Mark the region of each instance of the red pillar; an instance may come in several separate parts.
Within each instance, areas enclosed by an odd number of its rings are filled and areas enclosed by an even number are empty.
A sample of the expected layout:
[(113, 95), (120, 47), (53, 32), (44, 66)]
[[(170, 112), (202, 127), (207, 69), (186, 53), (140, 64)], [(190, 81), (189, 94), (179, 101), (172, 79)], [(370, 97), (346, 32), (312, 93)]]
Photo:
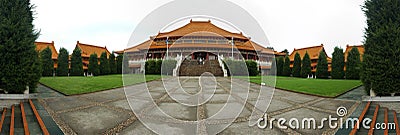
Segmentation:
[(209, 53), (207, 53), (206, 56), (206, 60), (209, 60)]
[(194, 58), (194, 54), (192, 52), (191, 57), (193, 61)]

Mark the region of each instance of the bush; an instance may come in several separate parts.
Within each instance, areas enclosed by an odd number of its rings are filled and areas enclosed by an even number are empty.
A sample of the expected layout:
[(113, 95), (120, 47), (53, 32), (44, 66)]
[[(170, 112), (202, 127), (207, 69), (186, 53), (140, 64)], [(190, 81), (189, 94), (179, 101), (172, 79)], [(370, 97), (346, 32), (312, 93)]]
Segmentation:
[(158, 60), (155, 60), (155, 65), (154, 74), (161, 74), (161, 69), (163, 61), (162, 59)]
[(276, 76), (277, 74), (277, 67), (276, 63), (277, 65), (276, 61), (277, 61), (275, 56), (272, 60), (271, 68), (267, 74), (268, 75), (272, 76)]
[(224, 61), (225, 65), (225, 69), (227, 70), (229, 75), (232, 76), (242, 76), (249, 75), (248, 70), (244, 70), (246, 71), (243, 70), (247, 68), (246, 62), (245, 61), (241, 61), (237, 60), (228, 59)]
[(145, 74), (155, 74), (156, 61), (152, 59), (153, 60), (147, 60), (145, 63)]
[(332, 68), (331, 73), (331, 77), (334, 79), (343, 79), (344, 77), (344, 56), (343, 49), (339, 48), (340, 47), (335, 47), (332, 56), (332, 62), (331, 66)]
[(349, 53), (347, 58), (346, 69), (346, 79), (359, 79), (360, 73), (360, 65), (361, 67), (360, 55), (358, 49), (355, 47), (353, 47)]
[(321, 51), (319, 55), (316, 72), (316, 77), (321, 79), (325, 79), (328, 78), (329, 75), (328, 68), (327, 58), (324, 51)]
[(310, 58), (308, 54), (308, 53), (307, 51), (303, 58), (302, 62), (301, 73), (301, 77), (306, 78), (311, 74), (311, 62)]
[(92, 75), (96, 76), (100, 74), (98, 62), (98, 57), (96, 53), (92, 54), (91, 53), (89, 60), (88, 70), (88, 74), (92, 74)]
[(246, 60), (245, 63), (246, 61), (246, 65), (248, 70), (249, 76), (255, 76), (259, 75), (260, 72), (259, 71), (257, 65), (258, 65), (257, 62), (256, 62), (252, 60)]
[(68, 58), (69, 60), (69, 55), (68, 51), (64, 48), (60, 48), (58, 57), (57, 62), (57, 67), (56, 72), (57, 70), (57, 76), (67, 76), (69, 71), (69, 62)]
[(42, 76), (53, 76), (54, 68), (54, 61), (52, 59), (52, 52), (50, 48), (48, 47), (46, 48), (40, 52), (41, 57), (40, 55), (42, 66)]
[(301, 58), (299, 53), (296, 53), (294, 59), (293, 67), (292, 72), (293, 77), (300, 77), (301, 75)]
[(162, 64), (161, 68), (162, 67), (161, 71), (162, 73), (160, 74), (167, 75), (173, 75), (173, 69), (176, 68), (177, 61), (175, 60), (164, 60), (163, 59)]
[(71, 67), (70, 76), (83, 76), (84, 72), (83, 70), (83, 66), (81, 54), (81, 50), (77, 47), (76, 47), (73, 52), (71, 58)]
[(173, 70), (176, 66), (177, 62), (176, 60), (147, 60), (145, 63), (145, 74), (152, 74), (161, 75), (159, 74), (168, 75), (173, 75)]
[(286, 56), (285, 59), (283, 66), (283, 68), (282, 75), (285, 76), (290, 76), (291, 75), (290, 60), (288, 56)]
[(367, 92), (371, 89), (376, 93), (382, 95), (393, 93), (400, 93), (400, 54), (400, 28), (399, 30), (400, 22), (400, 2), (397, 0), (367, 0), (364, 7), (364, 11), (367, 18), (367, 24), (368, 26), (365, 31), (365, 42), (364, 47), (365, 51), (363, 57), (361, 78)]

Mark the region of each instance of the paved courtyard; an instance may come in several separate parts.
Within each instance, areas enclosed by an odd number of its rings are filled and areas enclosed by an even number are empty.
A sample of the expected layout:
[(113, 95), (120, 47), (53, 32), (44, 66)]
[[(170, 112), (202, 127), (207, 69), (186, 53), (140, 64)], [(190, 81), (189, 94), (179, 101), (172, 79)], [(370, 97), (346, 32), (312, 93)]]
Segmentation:
[[(207, 79), (202, 79), (199, 84), (199, 78), (193, 77), (183, 77), (178, 80), (166, 80), (174, 83), (168, 83), (164, 84), (160, 80), (147, 83), (147, 89), (145, 83), (127, 87), (127, 94), (122, 88), (88, 94), (72, 96), (44, 98), (39, 100), (66, 134), (156, 134), (146, 127), (157, 127), (157, 132), (165, 134), (190, 134), (194, 133), (207, 134), (218, 133), (223, 127), (229, 126), (219, 134), (297, 134), (331, 134), (335, 133), (336, 129), (330, 129), (327, 122), (324, 123), (325, 127), (321, 129), (299, 129), (295, 131), (290, 129), (281, 129), (277, 127), (277, 122), (275, 121), (271, 130), (269, 126), (264, 129), (260, 129), (256, 126), (252, 127), (248, 126), (250, 117), (254, 109), (261, 85), (251, 84), (247, 92), (246, 81), (235, 79), (232, 81), (228, 78), (216, 78), (216, 83), (212, 81), (204, 81)], [(288, 120), (292, 118), (297, 118), (300, 120), (304, 118), (315, 118), (318, 125), (322, 118), (326, 118), (330, 115), (337, 118), (336, 109), (341, 106), (346, 107), (350, 115), (361, 102), (352, 100), (323, 98), (280, 90), (275, 90), (273, 96), (272, 101), (267, 111), (269, 118), (284, 118)], [(215, 91), (201, 91), (205, 88), (215, 88)], [(130, 105), (132, 105), (135, 113), (131, 110)], [(194, 105), (204, 102), (205, 103), (198, 106)], [(173, 96), (171, 97), (164, 88)], [(258, 100), (262, 103), (265, 99)], [(238, 110), (238, 117), (235, 115)], [(233, 124), (229, 125), (232, 120)]]

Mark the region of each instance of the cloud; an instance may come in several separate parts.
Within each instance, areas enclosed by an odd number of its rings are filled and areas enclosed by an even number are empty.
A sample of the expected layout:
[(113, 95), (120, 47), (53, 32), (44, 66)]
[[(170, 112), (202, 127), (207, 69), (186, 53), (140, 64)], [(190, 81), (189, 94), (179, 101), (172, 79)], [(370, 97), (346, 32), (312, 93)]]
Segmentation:
[[(329, 55), (332, 53), (335, 46), (340, 46), (344, 49), (346, 44), (361, 44), (363, 40), (363, 32), (366, 25), (364, 16), (361, 7), (363, 0), (303, 0), (299, 1), (287, 0), (266, 0), (262, 1), (254, 0), (231, 0), (245, 9), (255, 17), (264, 30), (270, 43), (276, 50), (280, 51), (284, 49), (291, 51), (295, 48), (299, 48), (316, 45), (323, 43)], [(66, 1), (58, 0), (32, 0), (31, 2), (36, 5), (36, 20), (34, 21), (35, 27), (42, 31), (38, 41), (50, 42), (55, 41), (57, 49), (61, 47), (66, 47), (71, 53), (75, 46), (77, 39), (84, 43), (106, 46), (111, 50), (120, 50), (126, 47), (130, 36), (138, 23), (148, 14), (155, 9), (171, 0), (117, 0), (109, 1), (87, 0), (70, 0)], [(236, 10), (234, 9), (222, 9), (225, 10)], [(147, 38), (152, 35), (146, 35)]]

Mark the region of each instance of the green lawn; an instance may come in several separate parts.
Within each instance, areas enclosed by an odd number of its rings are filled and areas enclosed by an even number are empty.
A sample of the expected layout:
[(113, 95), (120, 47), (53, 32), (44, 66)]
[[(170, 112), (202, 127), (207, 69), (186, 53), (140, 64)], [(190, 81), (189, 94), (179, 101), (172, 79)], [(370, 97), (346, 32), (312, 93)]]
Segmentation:
[[(278, 76), (280, 77), (276, 77), (276, 88), (278, 88), (297, 92), (315, 95), (327, 97), (335, 97), (352, 89), (361, 85), (362, 84), (360, 80), (347, 80), (325, 79), (310, 79), (302, 78), (286, 77), (282, 77)], [(250, 77), (250, 82), (256, 83), (259, 84), (261, 83), (261, 76), (253, 76), (255, 77)]]
[[(107, 75), (107, 76), (85, 77), (42, 77), (39, 82), (67, 95), (71, 95), (87, 93), (105, 90), (122, 87), (123, 86), (122, 75)], [(124, 85), (131, 85), (144, 82), (144, 80), (143, 75), (129, 75), (123, 77), (126, 78), (125, 84), (127, 81), (128, 83)], [(146, 81), (157, 80), (155, 79), (159, 79), (162, 77), (159, 75), (146, 75)]]

